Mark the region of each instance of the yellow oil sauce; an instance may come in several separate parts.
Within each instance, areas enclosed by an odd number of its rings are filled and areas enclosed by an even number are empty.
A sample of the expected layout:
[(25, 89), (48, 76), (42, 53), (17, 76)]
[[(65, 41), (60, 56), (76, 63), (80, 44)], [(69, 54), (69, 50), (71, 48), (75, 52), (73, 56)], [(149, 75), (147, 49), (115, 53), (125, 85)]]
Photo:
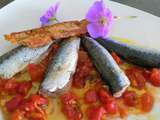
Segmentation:
[(134, 40), (126, 39), (128, 38), (124, 38), (112, 36), (110, 37), (114, 40), (115, 40), (129, 44), (135, 44)]

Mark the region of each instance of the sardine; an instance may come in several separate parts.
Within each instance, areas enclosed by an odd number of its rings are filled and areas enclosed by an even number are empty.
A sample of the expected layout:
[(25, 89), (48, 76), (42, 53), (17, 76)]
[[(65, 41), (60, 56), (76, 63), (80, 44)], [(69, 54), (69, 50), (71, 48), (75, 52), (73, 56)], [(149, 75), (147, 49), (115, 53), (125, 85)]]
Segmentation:
[(123, 58), (132, 63), (140, 66), (147, 67), (159, 67), (160, 65), (160, 51), (153, 49), (146, 48), (138, 46), (132, 45), (131, 45), (117, 41), (113, 40), (109, 38), (105, 38), (107, 39), (97, 39), (98, 42), (104, 47), (110, 51), (114, 51), (115, 52)]
[(30, 63), (34, 63), (35, 62), (46, 53), (49, 48), (50, 47), (52, 43), (51, 43), (47, 45), (42, 47), (36, 48), (30, 48), (22, 46), (18, 46), (18, 47), (12, 50), (1, 56), (0, 57), (0, 78), (9, 79), (22, 70)]
[(41, 90), (40, 90), (42, 94), (50, 95), (54, 95), (55, 92), (63, 90), (70, 82), (75, 71), (77, 63), (78, 57), (78, 52), (80, 44), (80, 38), (69, 38), (68, 40), (64, 40), (60, 45), (60, 47), (59, 49), (53, 58), (53, 59), (49, 65), (47, 72), (43, 81), (41, 85)]
[(124, 73), (119, 67), (108, 51), (95, 40), (91, 38), (87, 37), (83, 37), (82, 40), (82, 44), (83, 42), (84, 47), (88, 52), (92, 59), (95, 66), (102, 77), (102, 80), (108, 85), (110, 90), (112, 93), (114, 97), (120, 97), (122, 94), (130, 84), (130, 82), (126, 75)]

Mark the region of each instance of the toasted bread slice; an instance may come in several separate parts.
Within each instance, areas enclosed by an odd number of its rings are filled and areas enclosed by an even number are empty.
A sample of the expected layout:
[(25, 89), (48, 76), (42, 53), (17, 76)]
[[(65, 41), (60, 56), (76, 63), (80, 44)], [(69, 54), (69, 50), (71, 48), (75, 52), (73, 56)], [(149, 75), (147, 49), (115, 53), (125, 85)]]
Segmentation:
[(23, 45), (34, 48), (37, 47), (39, 47), (47, 44), (53, 40), (57, 39), (61, 39), (70, 37), (75, 36), (79, 36), (86, 33), (87, 32), (86, 27), (86, 26), (88, 22), (85, 20), (81, 20), (83, 21), (70, 21), (59, 23), (54, 24), (49, 26), (46, 26), (29, 30), (24, 31), (20, 32), (15, 32), (8, 35), (5, 35), (5, 39), (12, 42), (12, 43), (17, 44)]

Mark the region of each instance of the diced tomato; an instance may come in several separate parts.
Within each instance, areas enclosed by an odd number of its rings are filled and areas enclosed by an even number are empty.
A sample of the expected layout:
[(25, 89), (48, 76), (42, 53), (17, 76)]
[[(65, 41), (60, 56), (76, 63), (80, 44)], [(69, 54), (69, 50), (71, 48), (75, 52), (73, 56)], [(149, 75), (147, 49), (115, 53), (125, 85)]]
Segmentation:
[(39, 63), (44, 66), (48, 66), (49, 62), (51, 61), (55, 54), (55, 52), (56, 54), (59, 47), (59, 45), (55, 43), (55, 45), (54, 43), (51, 47), (51, 50), (50, 50), (48, 55)]
[(103, 105), (105, 109), (108, 114), (116, 114), (118, 111), (118, 106), (116, 102), (113, 98), (110, 98), (107, 103)]
[[(82, 72), (83, 70), (84, 76), (87, 76), (89, 73), (91, 69), (91, 65), (89, 60), (88, 62), (85, 66), (81, 66), (81, 67)], [(87, 61), (86, 60), (86, 62), (87, 62)]]
[(32, 83), (30, 82), (23, 82), (19, 83), (17, 90), (17, 92), (23, 95), (26, 95), (28, 93), (32, 86)]
[[(15, 97), (8, 102), (7, 101), (6, 106), (8, 110), (8, 111), (13, 112), (14, 112), (12, 117), (13, 119), (14, 120), (20, 120), (18, 119), (22, 118), (22, 115), (23, 115), (23, 118), (27, 120), (42, 120), (46, 119), (46, 111), (40, 107), (42, 107), (42, 105), (44, 105), (48, 104), (48, 100), (42, 96), (37, 94), (35, 94), (28, 97), (29, 98), (24, 98), (19, 95)], [(19, 115), (15, 110), (21, 111), (19, 112), (22, 113), (24, 114), (19, 114), (21, 115), (19, 117)]]
[(3, 92), (4, 90), (5, 93), (12, 94), (19, 94), (26, 95), (27, 92), (28, 94), (28, 92), (32, 86), (32, 83), (27, 81), (25, 82), (19, 82), (12, 78), (13, 79), (5, 80), (1, 80), (0, 82), (0, 86)]
[(48, 104), (48, 100), (42, 96), (40, 95), (32, 95), (30, 99), (32, 101), (36, 103), (38, 104), (36, 105), (44, 105)]
[(77, 68), (75, 73), (73, 77), (73, 84), (72, 82), (73, 87), (79, 88), (83, 88), (84, 87), (86, 83), (86, 79), (88, 76), (91, 70), (92, 68), (93, 70), (93, 65), (86, 52), (82, 51), (80, 51), (79, 54), (79, 58)]
[(21, 110), (22, 110), (30, 112), (33, 112), (35, 109), (34, 102), (25, 100), (23, 101), (22, 102), (19, 108)]
[[(86, 76), (89, 74), (87, 72), (85, 73), (86, 72), (81, 70), (83, 69), (78, 68), (76, 69), (80, 69), (79, 72), (77, 70), (73, 77), (73, 82), (72, 83), (73, 87), (79, 88), (83, 88), (85, 86), (86, 82)], [(86, 73), (87, 75), (85, 75)]]
[(79, 62), (83, 63), (88, 60), (88, 56), (87, 52), (83, 51), (85, 50), (80, 50), (78, 55), (80, 59), (79, 58)]
[(97, 100), (97, 92), (95, 90), (92, 89), (88, 90), (85, 94), (84, 99), (86, 103), (95, 103)]
[(3, 87), (3, 91), (4, 91), (9, 94), (21, 94), (26, 95), (26, 94), (30, 89), (32, 87), (32, 83), (30, 82), (17, 82), (16, 80), (12, 79), (10, 80), (8, 80), (3, 82), (3, 86), (1, 87)]
[(151, 111), (153, 107), (154, 99), (152, 95), (148, 93), (144, 93), (140, 98), (141, 110), (144, 112), (150, 112)]
[(28, 65), (28, 71), (30, 75), (32, 81), (39, 81), (43, 80), (45, 73), (46, 68), (41, 64), (34, 64), (32, 63)]
[(152, 85), (159, 87), (160, 87), (160, 69), (153, 68), (155, 69), (152, 69), (150, 77), (150, 81)]
[(25, 99), (22, 101), (20, 106), (19, 109), (27, 111), (32, 112), (35, 110), (35, 102), (36, 104), (36, 105), (40, 106), (47, 105), (48, 104), (48, 100), (42, 96), (41, 95), (33, 94), (35, 95), (31, 95), (28, 99)]
[[(96, 89), (98, 95), (100, 89), (103, 88), (104, 84), (104, 80), (103, 82), (101, 78), (96, 78), (96, 80), (94, 82), (95, 86), (94, 86)], [(104, 90), (107, 91), (107, 89)]]
[(110, 98), (111, 97), (106, 89), (102, 88), (101, 87), (98, 91), (98, 95), (100, 100), (103, 104), (106, 104)]
[(39, 107), (38, 109), (36, 108), (32, 111), (26, 110), (24, 114), (24, 118), (26, 118), (28, 120), (47, 120), (47, 115), (45, 110)]
[(137, 102), (138, 98), (137, 100), (137, 95), (135, 91), (126, 91), (123, 95), (123, 100), (125, 104), (125, 105), (133, 107), (136, 106), (136, 105), (138, 101)]
[(150, 77), (151, 71), (146, 69), (143, 69), (143, 75), (148, 82), (150, 79)]
[(71, 92), (68, 92), (66, 93), (61, 96), (61, 100), (63, 104), (70, 104), (75, 103), (75, 102), (78, 98), (75, 94)]
[(98, 95), (100, 100), (103, 105), (103, 106), (106, 110), (107, 113), (112, 114), (116, 114), (118, 112), (118, 108), (117, 104), (115, 100), (109, 93), (106, 89), (102, 88), (101, 87), (98, 91)]
[(126, 70), (126, 74), (131, 82), (131, 86), (132, 86), (139, 89), (143, 89), (144, 88), (146, 83), (146, 79), (144, 74), (144, 70), (141, 68), (135, 67), (131, 67), (133, 68), (130, 68)]
[(0, 78), (0, 92), (4, 91), (5, 81), (4, 80)]
[(12, 114), (11, 119), (12, 120), (22, 120), (23, 119), (23, 115), (22, 111), (18, 110), (17, 110)]
[(80, 109), (77, 104), (65, 104), (64, 106), (63, 104), (62, 112), (66, 115), (69, 120), (82, 120), (83, 115), (81, 111), (80, 110)]
[(123, 64), (122, 60), (120, 58), (115, 52), (111, 52), (112, 57), (113, 57), (117, 64), (121, 65), (122, 64)]
[(94, 107), (89, 107), (87, 111), (88, 115), (88, 120), (102, 120), (103, 115), (107, 113), (106, 112), (104, 108), (102, 107), (97, 106), (99, 107), (92, 106)]
[(73, 78), (74, 78), (72, 83), (73, 87), (79, 88), (83, 88), (85, 86), (86, 82), (87, 81), (83, 78), (79, 77), (79, 75), (75, 74)]
[(6, 107), (9, 112), (12, 112), (16, 110), (19, 106), (23, 99), (23, 96), (19, 95), (16, 96), (11, 99), (11, 100), (6, 103)]
[(16, 91), (18, 87), (18, 82), (17, 82), (14, 80), (7, 80), (9, 81), (5, 82), (4, 89), (6, 92), (11, 93), (16, 93)]
[(81, 120), (83, 116), (83, 115), (78, 105), (77, 100), (78, 99), (76, 95), (75, 94), (71, 92), (68, 92), (66, 93), (60, 97), (61, 100), (63, 105), (62, 110), (65, 115), (66, 115), (69, 120)]

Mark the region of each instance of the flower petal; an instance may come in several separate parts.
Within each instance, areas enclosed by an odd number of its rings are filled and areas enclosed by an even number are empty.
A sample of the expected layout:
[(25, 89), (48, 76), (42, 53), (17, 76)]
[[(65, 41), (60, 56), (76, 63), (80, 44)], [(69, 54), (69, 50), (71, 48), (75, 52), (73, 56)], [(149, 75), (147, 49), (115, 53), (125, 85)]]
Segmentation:
[(113, 21), (113, 16), (111, 11), (109, 10), (111, 9), (106, 8), (108, 9), (105, 9), (103, 14), (105, 14), (103, 15), (107, 17), (107, 20), (108, 26), (112, 25)]
[(109, 31), (107, 27), (101, 27), (103, 26), (99, 27), (101, 26), (97, 23), (91, 23), (87, 25), (87, 28), (89, 33), (91, 37), (95, 38), (102, 37), (106, 37), (106, 35), (107, 35)]
[(40, 16), (40, 21), (44, 24), (48, 23), (49, 21), (49, 19), (44, 16), (42, 16), (41, 18)]
[(91, 7), (86, 15), (86, 19), (91, 22), (98, 22), (101, 16), (101, 12), (98, 11), (103, 11), (104, 7), (105, 7), (103, 1), (103, 0), (99, 1), (96, 1)]
[(96, 38), (100, 37), (104, 37), (108, 36), (109, 31), (112, 25), (113, 19), (112, 13), (105, 5), (103, 0), (99, 0), (101, 1), (96, 1), (91, 7), (88, 12), (86, 16), (86, 20), (87, 19), (89, 23), (87, 27), (87, 29), (91, 37)]
[(104, 27), (102, 31), (102, 35), (100, 37), (104, 38), (108, 37), (110, 30), (108, 27)]
[(59, 3), (54, 4), (56, 5), (50, 7), (48, 11), (47, 11), (50, 16), (51, 14), (51, 17), (54, 17), (58, 9), (59, 5)]
[(50, 24), (50, 19), (54, 17), (55, 17), (57, 11), (59, 6), (59, 3), (57, 3), (55, 4), (48, 9), (43, 15), (43, 16), (40, 17), (41, 24), (44, 26), (46, 23), (46, 26), (49, 22)]

